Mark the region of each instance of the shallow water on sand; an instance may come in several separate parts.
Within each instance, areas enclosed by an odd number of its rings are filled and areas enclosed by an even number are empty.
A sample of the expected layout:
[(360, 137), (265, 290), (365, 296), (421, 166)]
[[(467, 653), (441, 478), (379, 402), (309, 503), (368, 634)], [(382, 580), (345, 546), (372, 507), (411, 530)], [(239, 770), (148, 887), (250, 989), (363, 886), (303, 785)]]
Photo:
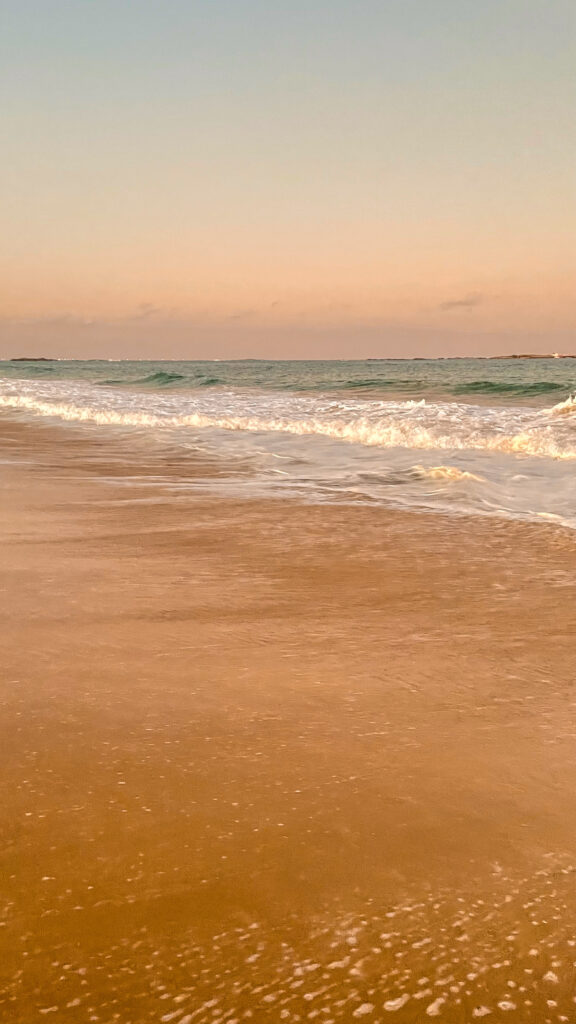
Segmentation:
[(122, 363), (91, 362), (0, 363), (0, 415), (28, 422), (59, 424), (105, 447), (125, 445), (127, 463), (135, 470), (155, 456), (158, 475), (166, 475), (164, 462), (178, 453), (180, 464), (179, 487), (199, 486), (194, 460), (201, 456), (221, 463), (220, 485), (229, 495), (296, 498), (310, 502), (354, 503), (561, 523), (574, 528), (576, 501), (576, 402), (569, 396), (576, 383), (576, 363), (571, 360), (458, 360), (408, 361), (395, 360), (340, 363)]
[[(576, 798), (572, 778), (576, 726), (573, 684), (573, 601), (576, 561), (572, 531), (486, 520), (405, 514), (376, 508), (217, 498), (212, 490), (173, 490), (182, 468), (176, 450), (159, 478), (153, 453), (132, 476), (124, 449), (60, 428), (14, 424), (4, 429), (3, 580), (2, 636), (5, 671), (0, 690), (3, 753), (0, 948), (0, 1008), (6, 1021), (144, 1022), (337, 1021), (512, 1020), (542, 1022), (571, 1021), (576, 1005)], [(222, 465), (202, 454), (193, 462), (199, 479), (218, 481)]]

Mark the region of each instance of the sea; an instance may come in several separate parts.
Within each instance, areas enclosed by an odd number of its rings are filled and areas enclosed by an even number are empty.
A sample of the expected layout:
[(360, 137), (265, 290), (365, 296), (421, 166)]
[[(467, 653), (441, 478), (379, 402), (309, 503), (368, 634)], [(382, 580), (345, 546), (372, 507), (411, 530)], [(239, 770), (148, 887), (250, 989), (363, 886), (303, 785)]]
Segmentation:
[[(237, 496), (262, 496), (314, 502), (359, 503), (450, 514), (507, 517), (576, 528), (576, 361), (569, 359), (382, 359), (339, 361), (116, 361), (16, 360), (0, 362), (0, 416), (61, 425), (93, 438), (125, 444), (135, 478), (140, 459), (154, 460), (158, 477), (177, 490), (216, 488)], [(207, 459), (219, 467), (217, 474), (198, 471)], [(178, 454), (178, 473), (174, 475), (174, 452)]]

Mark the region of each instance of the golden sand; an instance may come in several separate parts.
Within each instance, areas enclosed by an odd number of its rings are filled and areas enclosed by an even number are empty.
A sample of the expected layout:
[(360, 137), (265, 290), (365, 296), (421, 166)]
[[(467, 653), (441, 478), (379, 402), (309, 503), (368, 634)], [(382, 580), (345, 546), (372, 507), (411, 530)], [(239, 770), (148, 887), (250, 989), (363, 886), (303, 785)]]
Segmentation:
[(568, 531), (488, 520), (399, 513), (376, 507), (311, 506), (283, 501), (238, 500), (205, 490), (178, 490), (142, 464), (134, 481), (125, 459), (70, 432), (3, 425), (2, 573), (0, 1019), (10, 1024), (48, 1021), (200, 1024), (248, 1021), (449, 1021), (572, 1021), (576, 954), (575, 617), (576, 541)]

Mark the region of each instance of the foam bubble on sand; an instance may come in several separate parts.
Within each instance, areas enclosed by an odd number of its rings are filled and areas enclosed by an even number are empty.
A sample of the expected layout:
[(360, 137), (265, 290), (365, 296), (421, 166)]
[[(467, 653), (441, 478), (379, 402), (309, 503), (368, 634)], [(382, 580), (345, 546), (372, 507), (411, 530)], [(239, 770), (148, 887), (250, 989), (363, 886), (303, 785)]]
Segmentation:
[(426, 1010), (426, 1014), (430, 1017), (439, 1017), (446, 1002), (445, 997), (440, 997), (432, 1003), (427, 1006)]
[(394, 1000), (390, 1000), (384, 1003), (384, 1010), (391, 1012), (395, 1012), (403, 1008), (411, 998), (409, 994), (405, 994)]

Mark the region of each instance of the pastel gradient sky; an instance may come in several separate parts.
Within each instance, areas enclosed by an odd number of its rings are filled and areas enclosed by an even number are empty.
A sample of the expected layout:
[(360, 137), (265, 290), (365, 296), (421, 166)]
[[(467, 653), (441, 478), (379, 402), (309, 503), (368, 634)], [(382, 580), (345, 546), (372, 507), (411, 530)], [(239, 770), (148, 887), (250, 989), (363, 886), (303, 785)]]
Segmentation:
[(0, 9), (0, 70), (3, 152), (0, 169), (2, 195), (0, 353), (89, 357), (330, 357), (488, 354), (501, 351), (576, 350), (576, 3), (572, 0), (3, 0)]

